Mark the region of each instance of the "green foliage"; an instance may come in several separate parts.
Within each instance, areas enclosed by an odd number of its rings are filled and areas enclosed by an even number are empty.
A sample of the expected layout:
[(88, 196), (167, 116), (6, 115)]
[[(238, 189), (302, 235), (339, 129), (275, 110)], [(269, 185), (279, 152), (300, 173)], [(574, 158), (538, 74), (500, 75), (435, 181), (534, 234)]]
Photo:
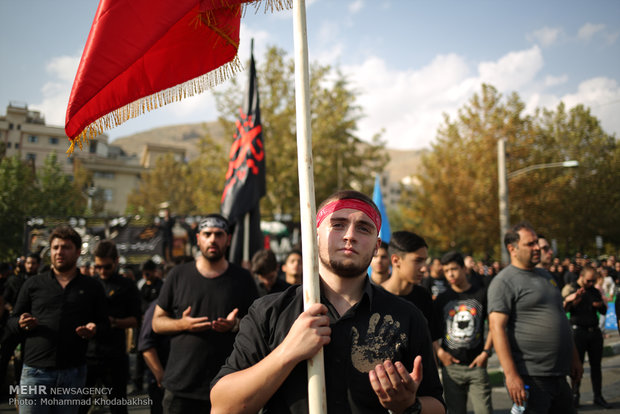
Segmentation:
[(507, 143), (507, 171), (514, 171), (528, 166), (575, 159), (580, 163), (578, 168), (555, 168), (535, 170), (509, 180), (509, 198), (510, 220), (512, 224), (522, 220), (529, 220), (538, 231), (550, 239), (557, 239), (562, 254), (572, 253), (576, 249), (593, 254), (595, 236), (601, 235), (606, 242), (620, 244), (620, 224), (617, 212), (620, 207), (620, 175), (619, 150), (616, 139), (603, 132), (598, 121), (584, 106), (577, 106), (567, 113), (562, 103), (556, 110), (539, 110), (533, 115), (524, 115), (524, 105), (516, 93), (504, 98), (491, 85), (483, 85), (480, 95), (476, 94), (459, 112), (457, 119), (453, 120), (446, 116), (430, 153), (423, 159), (423, 172), (419, 177), (421, 185), (402, 200), (402, 216), (406, 226), (418, 229), (439, 252), (456, 248), (481, 258), (500, 256), (500, 243), (497, 172), (497, 139), (505, 136)]
[(71, 177), (63, 173), (54, 153), (46, 158), (44, 166), (35, 174), (32, 164), (22, 161), (17, 156), (0, 158), (0, 229), (0, 260), (4, 261), (13, 259), (22, 253), (24, 222), (27, 217), (32, 216), (52, 215), (61, 217), (80, 214), (84, 211), (85, 200), (79, 187), (72, 182)]
[[(620, 245), (620, 191), (620, 148), (616, 138), (605, 133), (596, 117), (592, 116), (588, 108), (579, 105), (567, 111), (563, 103), (555, 111), (545, 110), (539, 111), (537, 121), (537, 144), (531, 150), (532, 164), (569, 160), (579, 160), (578, 168), (564, 169), (560, 175), (557, 169), (536, 170), (531, 174), (515, 177), (510, 184), (514, 186), (517, 208), (528, 211), (533, 217), (532, 222), (538, 224), (540, 232), (558, 240), (560, 251), (568, 255), (578, 251), (592, 255), (599, 253), (595, 247), (595, 237), (600, 235), (606, 243)], [(518, 188), (529, 189), (529, 193), (518, 192)]]
[(199, 145), (199, 156), (188, 163), (176, 161), (171, 153), (157, 159), (154, 168), (143, 175), (140, 185), (136, 192), (130, 195), (128, 199), (128, 212), (148, 215), (156, 215), (159, 209), (159, 203), (168, 202), (171, 210), (174, 214), (201, 214), (219, 211), (221, 193), (223, 186), (227, 163), (226, 157), (221, 146), (217, 144), (207, 130)]
[[(382, 170), (388, 160), (378, 134), (371, 145), (365, 144), (356, 136), (357, 122), (362, 115), (359, 107), (355, 105), (356, 91), (352, 90), (345, 76), (329, 67), (315, 64), (311, 67), (310, 82), (311, 123), (315, 195), (317, 203), (339, 188), (356, 188), (370, 195), (374, 180), (374, 173)], [(299, 194), (296, 131), (294, 77), (294, 64), (292, 59), (287, 59), (283, 50), (273, 47), (268, 49), (257, 70), (264, 144), (266, 156), (266, 175), (267, 193), (260, 203), (262, 216), (272, 217), (276, 214), (291, 214), (294, 220), (299, 220)], [(245, 94), (245, 83), (237, 78), (225, 91), (214, 92), (224, 131), (234, 131), (234, 123)]]
[(38, 190), (35, 194), (35, 201), (34, 206), (36, 209), (30, 214), (40, 216), (62, 216), (79, 215), (84, 213), (85, 203), (84, 195), (81, 193), (80, 188), (75, 186), (71, 176), (63, 173), (57, 159), (56, 153), (51, 153), (46, 157), (43, 167), (37, 172)]

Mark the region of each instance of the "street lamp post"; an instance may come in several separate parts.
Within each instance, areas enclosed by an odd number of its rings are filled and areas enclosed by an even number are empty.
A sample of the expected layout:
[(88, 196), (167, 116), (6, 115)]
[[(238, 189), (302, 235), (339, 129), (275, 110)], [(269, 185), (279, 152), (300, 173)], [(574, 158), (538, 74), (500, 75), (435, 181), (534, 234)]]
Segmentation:
[(508, 187), (506, 165), (505, 138), (498, 138), (497, 150), (498, 152), (498, 188), (499, 210), (500, 232), (500, 240), (501, 262), (503, 266), (509, 262), (508, 253), (504, 247), (504, 238), (509, 226), (508, 194)]
[(512, 172), (507, 174), (507, 178), (509, 179), (529, 172), (535, 170), (548, 168), (565, 167), (565, 168), (576, 167), (579, 165), (577, 160), (570, 160), (569, 161), (557, 162), (541, 164), (532, 165)]
[(500, 232), (500, 241), (501, 261), (504, 265), (509, 263), (508, 253), (503, 245), (505, 235), (509, 228), (509, 211), (508, 188), (508, 179), (527, 173), (534, 170), (550, 168), (565, 168), (576, 167), (580, 164), (576, 160), (539, 164), (532, 165), (507, 174), (506, 166), (505, 138), (499, 138), (497, 146), (498, 156), (498, 188), (499, 210)]

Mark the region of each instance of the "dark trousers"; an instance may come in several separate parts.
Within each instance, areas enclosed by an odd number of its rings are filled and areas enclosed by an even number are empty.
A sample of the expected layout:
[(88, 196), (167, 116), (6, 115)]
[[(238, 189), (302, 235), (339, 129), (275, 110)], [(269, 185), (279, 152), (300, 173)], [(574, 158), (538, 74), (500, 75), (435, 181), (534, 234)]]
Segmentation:
[(524, 385), (530, 385), (529, 395), (526, 412), (529, 414), (553, 414), (557, 413), (568, 414), (573, 414), (576, 412), (573, 406), (572, 394), (571, 389), (564, 376), (553, 377), (531, 376), (523, 376)]
[(168, 390), (165, 390), (164, 395), (163, 402), (164, 414), (185, 414), (189, 413), (196, 414), (209, 414), (211, 409), (211, 405), (209, 400), (201, 400), (183, 397), (176, 395)]
[[(87, 370), (86, 387), (94, 387), (101, 383), (102, 386), (112, 388), (111, 394), (102, 396), (110, 399), (127, 397), (127, 384), (129, 376), (129, 365), (127, 355), (119, 357), (106, 359), (91, 360), (87, 361)], [(109, 407), (112, 414), (127, 414), (127, 407), (123, 405), (112, 405)], [(90, 407), (86, 406), (80, 406), (79, 414), (86, 414)]]
[[(585, 354), (587, 351), (590, 367), (590, 374), (593, 393), (595, 397), (601, 396), (602, 381), (601, 364), (603, 348), (603, 336), (599, 328), (595, 327), (588, 329), (574, 327), (573, 332), (574, 340), (580, 360), (583, 365)], [(574, 392), (578, 392), (580, 383), (576, 383)]]
[(159, 387), (156, 381), (153, 381), (148, 383), (148, 393), (149, 397), (152, 401), (152, 406), (151, 404), (150, 410), (151, 414), (163, 414), (163, 407), (162, 403), (164, 395), (164, 389)]
[[(15, 349), (20, 343), (20, 339), (18, 336), (8, 335), (3, 340), (0, 346), (0, 386), (2, 386), (2, 392), (8, 389), (9, 384), (5, 384), (7, 380), (8, 368), (11, 357), (13, 357)], [(22, 359), (14, 358), (14, 382), (18, 383), (21, 376), (22, 364)], [(24, 351), (24, 345), (22, 342), (22, 356)]]

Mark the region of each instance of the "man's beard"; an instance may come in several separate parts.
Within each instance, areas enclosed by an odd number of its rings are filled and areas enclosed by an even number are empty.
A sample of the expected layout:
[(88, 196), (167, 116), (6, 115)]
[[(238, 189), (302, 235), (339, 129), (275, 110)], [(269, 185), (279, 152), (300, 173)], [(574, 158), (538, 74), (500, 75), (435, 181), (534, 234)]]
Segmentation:
[(353, 263), (346, 264), (335, 260), (330, 258), (327, 262), (324, 258), (320, 257), (321, 262), (339, 276), (343, 278), (353, 278), (357, 277), (366, 272), (372, 260), (372, 256), (370, 256), (365, 264), (360, 265)]
[(66, 272), (72, 269), (75, 265), (77, 261), (77, 260), (73, 262), (72, 263), (64, 261), (66, 262), (64, 264), (60, 266), (54, 265), (54, 269), (62, 273)]
[(217, 262), (222, 259), (224, 255), (223, 251), (216, 247), (216, 251), (211, 252), (207, 250), (201, 252), (204, 258), (208, 261), (212, 263)]

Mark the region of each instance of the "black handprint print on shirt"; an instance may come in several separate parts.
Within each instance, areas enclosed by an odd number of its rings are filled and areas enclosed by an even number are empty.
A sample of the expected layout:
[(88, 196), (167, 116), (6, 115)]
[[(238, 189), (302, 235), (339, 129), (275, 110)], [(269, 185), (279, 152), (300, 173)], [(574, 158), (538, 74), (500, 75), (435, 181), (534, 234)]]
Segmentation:
[(386, 359), (393, 360), (399, 350), (407, 341), (407, 335), (400, 330), (400, 322), (394, 320), (391, 315), (384, 315), (381, 322), (381, 314), (375, 313), (370, 317), (367, 333), (361, 338), (357, 328), (352, 328), (352, 342), (351, 358), (353, 366), (360, 372), (367, 373), (377, 365), (383, 363)]

